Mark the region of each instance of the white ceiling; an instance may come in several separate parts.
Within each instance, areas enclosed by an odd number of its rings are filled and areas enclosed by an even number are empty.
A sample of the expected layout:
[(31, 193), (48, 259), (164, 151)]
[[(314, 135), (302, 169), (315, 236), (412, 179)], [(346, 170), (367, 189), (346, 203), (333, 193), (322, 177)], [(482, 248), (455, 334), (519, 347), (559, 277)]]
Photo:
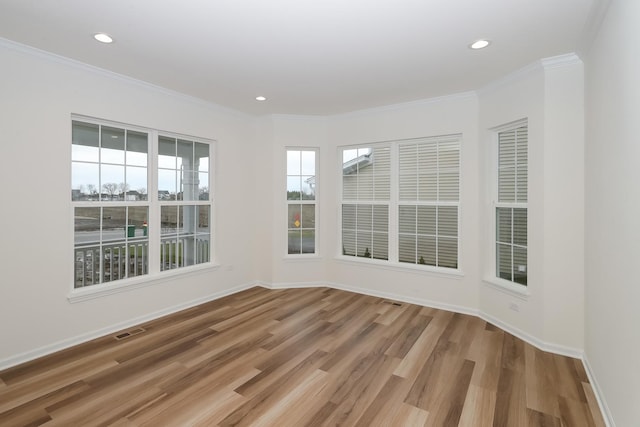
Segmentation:
[[(587, 38), (603, 0), (183, 0), (111, 0), (102, 2), (83, 0), (0, 0), (0, 37), (38, 48), (251, 114), (334, 114), (473, 90), (542, 58), (573, 52), (579, 49)], [(479, 51), (469, 50), (468, 45), (480, 37), (493, 41), (489, 48)], [(116, 41), (110, 45), (100, 44), (91, 37), (98, 32), (110, 33)], [(253, 98), (258, 95), (269, 97), (268, 101), (260, 103)]]

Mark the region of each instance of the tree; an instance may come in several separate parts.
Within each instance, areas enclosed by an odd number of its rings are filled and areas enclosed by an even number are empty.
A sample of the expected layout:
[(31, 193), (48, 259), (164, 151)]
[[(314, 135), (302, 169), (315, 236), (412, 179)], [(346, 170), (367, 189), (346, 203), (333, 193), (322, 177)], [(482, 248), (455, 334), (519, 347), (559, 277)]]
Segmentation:
[(97, 194), (97, 190), (95, 185), (93, 184), (87, 184), (87, 188), (88, 194), (92, 195), (96, 195)]
[(102, 187), (104, 191), (108, 194), (111, 200), (113, 200), (116, 193), (118, 189), (118, 184), (114, 183), (104, 183)]

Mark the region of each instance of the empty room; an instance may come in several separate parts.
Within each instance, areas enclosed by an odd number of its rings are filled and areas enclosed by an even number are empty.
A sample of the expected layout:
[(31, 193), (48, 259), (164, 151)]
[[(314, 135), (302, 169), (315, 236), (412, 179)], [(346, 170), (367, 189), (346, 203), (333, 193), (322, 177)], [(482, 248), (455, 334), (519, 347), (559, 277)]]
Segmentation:
[(633, 270), (640, 257), (640, 145), (637, 141), (640, 106), (640, 2), (633, 0), (342, 0), (186, 0), (181, 2), (123, 1), (104, 2), (3, 0), (0, 4), (0, 176), (3, 186), (0, 298), (0, 426), (48, 426), (640, 426), (640, 292)]

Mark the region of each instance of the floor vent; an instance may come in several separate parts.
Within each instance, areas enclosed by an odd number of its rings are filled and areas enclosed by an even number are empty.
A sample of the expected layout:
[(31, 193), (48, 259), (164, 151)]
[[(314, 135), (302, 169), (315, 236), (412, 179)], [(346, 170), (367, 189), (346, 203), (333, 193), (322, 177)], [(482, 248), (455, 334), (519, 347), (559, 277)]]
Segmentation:
[(114, 336), (115, 340), (120, 340), (145, 332), (146, 330), (142, 328), (137, 328), (132, 330), (120, 333), (120, 334)]
[(392, 305), (400, 307), (404, 304), (395, 301), (385, 300), (383, 300), (382, 303), (385, 304)]

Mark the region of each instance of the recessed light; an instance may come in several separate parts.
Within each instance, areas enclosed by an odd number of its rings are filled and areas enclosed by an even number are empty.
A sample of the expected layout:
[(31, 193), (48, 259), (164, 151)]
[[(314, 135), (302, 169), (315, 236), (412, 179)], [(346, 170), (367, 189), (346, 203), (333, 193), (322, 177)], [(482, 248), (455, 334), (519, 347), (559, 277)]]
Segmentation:
[(256, 99), (258, 101), (266, 101), (267, 99), (266, 97), (262, 96), (256, 96), (255, 100)]
[(490, 41), (481, 39), (476, 41), (469, 46), (470, 48), (475, 50), (482, 49), (490, 45)]
[(97, 41), (108, 44), (108, 43), (112, 43), (113, 41), (112, 37), (107, 34), (103, 33), (97, 33), (99, 34), (95, 34), (94, 37)]

